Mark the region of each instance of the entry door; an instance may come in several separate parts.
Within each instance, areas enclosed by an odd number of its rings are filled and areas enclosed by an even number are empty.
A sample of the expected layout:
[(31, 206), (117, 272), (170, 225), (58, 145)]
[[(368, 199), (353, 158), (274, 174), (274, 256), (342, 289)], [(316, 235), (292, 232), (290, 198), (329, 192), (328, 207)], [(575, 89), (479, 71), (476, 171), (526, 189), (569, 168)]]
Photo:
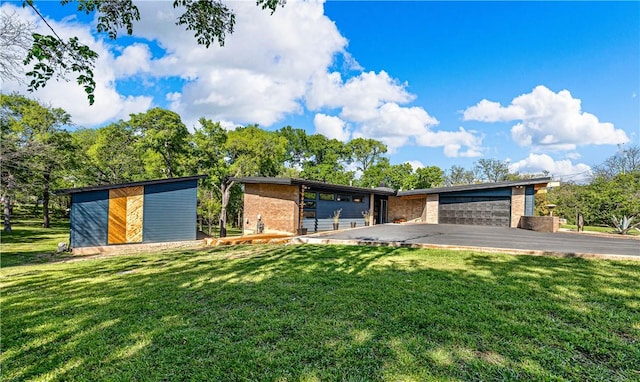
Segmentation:
[(381, 199), (380, 201), (379, 216), (379, 220), (380, 224), (384, 224), (387, 223), (388, 217), (388, 215), (387, 200)]

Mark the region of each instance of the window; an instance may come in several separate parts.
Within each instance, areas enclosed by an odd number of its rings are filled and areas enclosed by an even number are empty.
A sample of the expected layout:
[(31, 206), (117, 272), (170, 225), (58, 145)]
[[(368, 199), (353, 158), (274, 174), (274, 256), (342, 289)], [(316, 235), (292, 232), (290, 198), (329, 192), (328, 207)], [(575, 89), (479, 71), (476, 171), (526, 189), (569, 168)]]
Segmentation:
[(307, 200), (315, 200), (316, 198), (316, 192), (304, 192), (304, 199)]
[(352, 201), (355, 203), (364, 203), (364, 196), (360, 195), (354, 195)]
[(344, 195), (338, 194), (337, 197), (337, 201), (342, 202), (350, 202), (351, 200), (351, 195)]
[(331, 193), (320, 193), (319, 195), (319, 199), (323, 201), (334, 201), (335, 199), (335, 194)]
[(316, 201), (304, 201), (304, 205), (303, 208), (306, 209), (315, 209), (316, 207)]
[(303, 216), (305, 218), (312, 218), (312, 219), (316, 217), (316, 211), (304, 211)]

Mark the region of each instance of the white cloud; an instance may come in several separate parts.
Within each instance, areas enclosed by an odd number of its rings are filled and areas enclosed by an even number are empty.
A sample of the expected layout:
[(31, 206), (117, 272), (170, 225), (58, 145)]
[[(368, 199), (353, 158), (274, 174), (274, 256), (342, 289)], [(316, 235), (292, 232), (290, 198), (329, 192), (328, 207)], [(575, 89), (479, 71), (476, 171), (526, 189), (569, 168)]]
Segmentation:
[[(27, 94), (25, 86), (17, 82), (9, 81), (2, 83), (3, 92), (11, 92), (15, 91), (36, 98), (42, 103), (62, 108), (70, 114), (74, 123), (78, 125), (93, 126), (114, 119), (127, 118), (129, 114), (146, 111), (151, 105), (152, 98), (147, 96), (124, 96), (118, 93), (115, 87), (115, 83), (118, 66), (123, 67), (124, 61), (117, 64), (107, 45), (93, 37), (88, 26), (75, 23), (72, 18), (70, 21), (59, 23), (52, 20), (47, 20), (62, 38), (78, 36), (80, 42), (88, 45), (99, 54), (94, 73), (96, 84), (94, 105), (89, 106), (86, 93), (73, 79), (69, 81), (62, 81), (50, 80), (47, 85), (31, 94)], [(2, 8), (10, 11), (15, 10), (17, 16), (34, 23), (37, 33), (50, 33), (42, 21), (27, 8), (16, 8), (8, 4), (3, 4)], [(129, 56), (138, 48), (134, 48), (126, 54)]]
[[(467, 131), (461, 126), (458, 131), (429, 131), (417, 138), (417, 143), (422, 146), (429, 147), (438, 147), (443, 146), (446, 157), (477, 157), (482, 155), (482, 137), (477, 135), (475, 131)], [(461, 152), (463, 146), (467, 148)]]
[(380, 73), (366, 72), (344, 81), (339, 73), (327, 73), (315, 79), (307, 93), (306, 101), (307, 107), (313, 110), (330, 109), (335, 111), (341, 120), (350, 122), (354, 126), (352, 136), (378, 139), (387, 145), (391, 154), (402, 146), (414, 143), (425, 147), (443, 147), (446, 156), (479, 156), (482, 139), (473, 132), (462, 129), (458, 132), (435, 131), (434, 127), (440, 123), (423, 108), (416, 106), (401, 106), (413, 100), (415, 96), (406, 91), (407, 83), (401, 83), (382, 71)]
[[(73, 82), (67, 83), (53, 81), (36, 94), (41, 100), (66, 109), (78, 124), (94, 126), (153, 108), (153, 96), (172, 110), (178, 112), (187, 126), (195, 126), (200, 116), (233, 125), (257, 123), (265, 127), (272, 126), (289, 114), (301, 114), (309, 110), (318, 113), (314, 121), (317, 131), (342, 140), (352, 137), (364, 137), (377, 139), (387, 144), (391, 152), (403, 146), (415, 144), (431, 147), (443, 147), (446, 156), (476, 156), (480, 151), (481, 138), (473, 131), (448, 132), (434, 130), (439, 122), (422, 107), (407, 105), (417, 97), (407, 91), (407, 85), (385, 72), (364, 71), (346, 50), (348, 41), (339, 32), (334, 22), (324, 15), (324, 1), (292, 1), (272, 15), (249, 1), (231, 2), (237, 21), (234, 33), (228, 36), (224, 47), (212, 46), (208, 49), (196, 43), (192, 33), (174, 25), (180, 11), (172, 8), (170, 2), (140, 2), (141, 21), (134, 25), (135, 43), (123, 48), (121, 38), (115, 42), (97, 39), (91, 34), (92, 26), (77, 23), (74, 17), (52, 25), (62, 34), (78, 36), (100, 54), (95, 71), (96, 86), (96, 105), (89, 107), (83, 89)], [(340, 55), (353, 74), (345, 78), (331, 69)], [(25, 90), (17, 84), (9, 90)], [(25, 9), (22, 14), (35, 17)], [(123, 88), (131, 84), (140, 86)]]
[(585, 181), (591, 174), (591, 167), (583, 163), (573, 164), (570, 159), (559, 160), (555, 160), (547, 154), (532, 154), (526, 158), (517, 162), (513, 163), (509, 166), (510, 171), (515, 172), (539, 174), (544, 171), (548, 171), (550, 175), (557, 179), (561, 179), (565, 181), (569, 180), (578, 182)]
[(320, 113), (315, 115), (314, 120), (315, 132), (324, 135), (330, 139), (336, 139), (344, 142), (348, 141), (350, 137), (350, 133), (348, 127), (344, 121), (338, 117), (326, 115)]
[(424, 168), (425, 167), (423, 163), (421, 161), (417, 160), (410, 160), (412, 161), (407, 161), (404, 163), (409, 163), (412, 167), (414, 171), (420, 168)]
[(621, 144), (630, 141), (623, 130), (615, 128), (612, 123), (602, 122), (594, 115), (581, 110), (581, 100), (572, 97), (569, 91), (565, 90), (555, 93), (542, 85), (537, 87), (530, 93), (521, 95), (513, 99), (510, 105), (504, 107), (498, 103), (486, 100), (480, 101), (477, 105), (467, 108), (463, 113), (463, 119), (487, 122), (500, 122), (521, 121), (512, 127), (511, 132), (513, 140), (522, 146), (532, 145), (544, 147), (551, 150), (573, 150), (579, 145)]

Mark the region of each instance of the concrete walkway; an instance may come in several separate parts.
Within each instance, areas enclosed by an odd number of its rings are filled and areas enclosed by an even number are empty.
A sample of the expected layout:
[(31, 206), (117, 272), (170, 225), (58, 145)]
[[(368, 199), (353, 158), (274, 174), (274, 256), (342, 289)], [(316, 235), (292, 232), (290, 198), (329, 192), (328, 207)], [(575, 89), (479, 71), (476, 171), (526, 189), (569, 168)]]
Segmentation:
[(640, 259), (640, 242), (638, 238), (595, 235), (571, 232), (545, 233), (511, 228), (462, 225), (432, 224), (385, 224), (346, 230), (315, 234), (297, 238), (296, 242), (311, 243), (366, 245), (384, 245), (433, 248), (472, 249), (495, 252), (522, 253), (541, 255), (571, 256), (580, 257), (601, 257), (621, 259)]

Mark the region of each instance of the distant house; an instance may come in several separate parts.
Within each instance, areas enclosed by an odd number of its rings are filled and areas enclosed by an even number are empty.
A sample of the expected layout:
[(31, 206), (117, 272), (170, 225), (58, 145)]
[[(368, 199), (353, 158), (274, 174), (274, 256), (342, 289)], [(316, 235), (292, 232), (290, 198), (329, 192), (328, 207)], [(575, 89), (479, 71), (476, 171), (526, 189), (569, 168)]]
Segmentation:
[(115, 184), (59, 190), (56, 195), (71, 195), (70, 245), (73, 250), (84, 248), (92, 248), (99, 252), (103, 251), (105, 247), (128, 244), (142, 244), (196, 240), (197, 206), (197, 180), (207, 176), (192, 176), (188, 177), (153, 180), (120, 184)]
[(368, 216), (367, 223), (371, 225), (396, 221), (412, 221), (436, 224), (461, 224), (518, 227), (522, 216), (534, 216), (535, 194), (545, 190), (551, 178), (543, 178), (415, 190), (397, 191), (387, 188), (363, 188), (290, 178), (247, 177), (233, 179), (245, 185), (243, 233), (249, 234), (260, 230), (259, 222), (265, 232), (275, 232), (295, 234), (333, 230), (333, 212), (341, 210), (338, 229), (350, 228), (354, 222), (357, 227), (365, 225), (364, 211)]

